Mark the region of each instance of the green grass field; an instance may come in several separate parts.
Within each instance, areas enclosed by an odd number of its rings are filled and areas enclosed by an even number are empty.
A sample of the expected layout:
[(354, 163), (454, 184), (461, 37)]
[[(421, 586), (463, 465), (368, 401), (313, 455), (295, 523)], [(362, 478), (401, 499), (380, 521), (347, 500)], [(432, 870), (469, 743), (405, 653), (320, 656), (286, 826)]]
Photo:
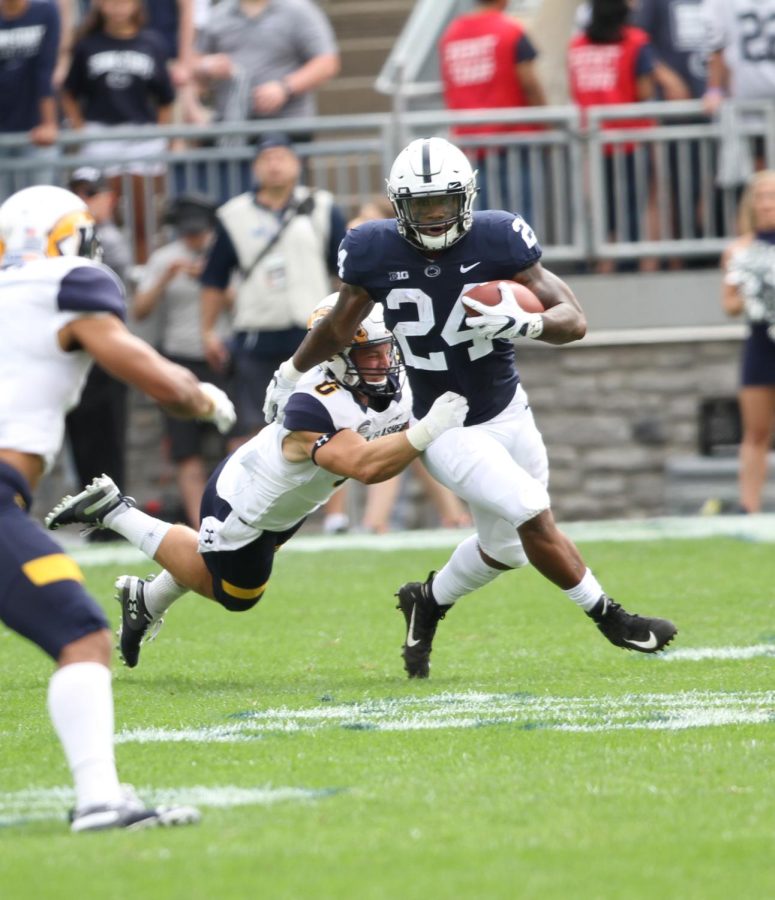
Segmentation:
[[(0, 897), (19, 898), (386, 898), (769, 898), (775, 896), (775, 563), (772, 546), (727, 539), (582, 544), (585, 557), (607, 589), (630, 610), (670, 616), (680, 628), (670, 653), (658, 659), (612, 648), (582, 613), (532, 570), (509, 574), (462, 603), (440, 624), (429, 682), (406, 681), (398, 654), (404, 630), (391, 594), (402, 581), (423, 578), (449, 555), (445, 550), (301, 553), (283, 550), (265, 598), (251, 613), (231, 614), (194, 596), (181, 599), (133, 672), (117, 666), (115, 684), (119, 772), (147, 798), (198, 802), (204, 817), (198, 828), (71, 836), (64, 823), (71, 781), (44, 709), (50, 663), (34, 648), (1, 629)], [(145, 574), (150, 568), (115, 565), (87, 568), (88, 583), (117, 622), (111, 582), (124, 570)]]

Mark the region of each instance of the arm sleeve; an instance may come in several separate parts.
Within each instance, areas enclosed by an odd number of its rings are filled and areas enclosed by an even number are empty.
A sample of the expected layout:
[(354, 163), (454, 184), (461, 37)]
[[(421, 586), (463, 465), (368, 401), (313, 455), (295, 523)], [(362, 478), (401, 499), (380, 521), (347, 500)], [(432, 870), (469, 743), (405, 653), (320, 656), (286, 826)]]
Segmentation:
[(515, 44), (515, 50), (514, 63), (522, 63), (532, 61), (537, 58), (538, 52), (528, 36), (524, 32)]
[(729, 36), (727, 22), (724, 10), (727, 8), (722, 0), (702, 0), (701, 10), (704, 34), (704, 48), (707, 53), (723, 50), (729, 42)]
[(148, 87), (160, 106), (167, 106), (175, 100), (175, 90), (172, 83), (167, 64), (168, 60), (168, 54), (163, 41), (158, 35), (153, 34), (153, 55), (155, 62), (155, 73)]
[(38, 93), (41, 98), (51, 97), (54, 92), (52, 78), (58, 55), (61, 29), (59, 11), (55, 4), (50, 4), (48, 8), (49, 16), (40, 50), (38, 77)]
[(142, 277), (136, 288), (137, 292), (141, 293), (152, 289), (160, 278), (165, 268), (165, 264), (162, 259), (158, 251), (154, 251), (149, 258), (144, 268)]
[(222, 223), (219, 220), (216, 224), (216, 236), (200, 279), (202, 286), (223, 289), (228, 288), (233, 270), (239, 267), (239, 262), (234, 245)]
[(296, 391), (289, 399), (285, 409), (283, 426), (290, 431), (302, 431), (325, 434), (333, 433), (337, 430), (330, 414), (322, 402), (306, 393)]
[(99, 266), (84, 265), (74, 268), (62, 279), (57, 297), (57, 307), (61, 311), (88, 313), (112, 313), (123, 321), (126, 317), (126, 306), (123, 286), (109, 269)]
[(635, 67), (635, 75), (639, 77), (652, 74), (655, 66), (655, 59), (653, 47), (649, 42), (639, 48), (636, 60)]
[(78, 42), (74, 46), (71, 64), (62, 87), (75, 97), (73, 98), (80, 99), (85, 91), (85, 57), (82, 43)]
[(304, 64), (314, 57), (339, 52), (334, 31), (329, 20), (316, 3), (305, 4), (305, 9), (301, 10), (294, 27), (298, 52), (301, 60), (300, 65)]

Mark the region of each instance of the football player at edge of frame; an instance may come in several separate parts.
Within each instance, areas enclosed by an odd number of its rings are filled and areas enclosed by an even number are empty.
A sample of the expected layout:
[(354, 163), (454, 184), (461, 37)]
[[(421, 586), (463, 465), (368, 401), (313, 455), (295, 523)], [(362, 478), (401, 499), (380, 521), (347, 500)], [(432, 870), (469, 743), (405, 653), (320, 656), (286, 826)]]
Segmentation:
[[(134, 508), (108, 476), (98, 477), (78, 495), (65, 497), (45, 519), (49, 529), (73, 523), (113, 529), (165, 568), (160, 574), (143, 579), (124, 575), (116, 581), (116, 598), (123, 608), (119, 644), (122, 657), (129, 668), (137, 665), (142, 642), (156, 635), (168, 607), (190, 589), (232, 611), (241, 613), (254, 607), (265, 593), (278, 551), (299, 529), (309, 514), (323, 505), (348, 477), (368, 484), (386, 480), (399, 473), (447, 429), (461, 426), (469, 409), (465, 399), (452, 391), (440, 395), (424, 417), (409, 427), (412, 397), (404, 388), (403, 366), (398, 362), (393, 335), (385, 327), (382, 308), (377, 303), (359, 325), (348, 347), (300, 379), (286, 407), (283, 423), (271, 423), (219, 464), (209, 479), (201, 502), (201, 525), (198, 533), (187, 526), (163, 523)], [(310, 329), (319, 328), (337, 298), (335, 293), (319, 303), (310, 318)], [(149, 528), (162, 539), (150, 544), (145, 536)]]
[[(469, 504), (477, 533), (465, 539), (438, 573), (431, 572), (424, 582), (407, 582), (396, 592), (407, 630), (402, 651), (408, 677), (427, 678), (436, 626), (457, 600), (494, 580), (505, 571), (531, 564), (584, 610), (610, 642), (625, 649), (651, 653), (662, 650), (678, 632), (669, 620), (630, 614), (607, 595), (570, 540), (557, 528), (550, 509), (547, 455), (516, 368), (514, 340), (538, 340), (560, 345), (581, 339), (586, 331), (585, 315), (569, 286), (540, 263), (542, 252), (532, 228), (521, 216), (504, 211), (471, 212), (477, 178), (466, 156), (450, 142), (436, 138), (414, 140), (397, 155), (386, 182), (396, 219), (367, 221), (347, 233), (339, 249), (339, 275), (343, 283), (335, 307), (320, 327), (308, 333), (293, 357), (281, 365), (269, 386), (264, 413), (269, 420), (282, 413), (284, 402), (303, 372), (345, 346), (374, 301), (384, 303), (386, 323), (399, 343), (414, 398), (414, 415), (422, 416), (437, 396), (451, 389), (467, 398), (470, 407), (464, 427), (449, 430), (421, 455), (430, 473)], [(475, 283), (513, 280), (532, 290), (546, 311), (524, 312), (506, 285), (501, 287), (501, 302), (491, 307), (465, 296)]]
[(0, 619), (8, 628), (34, 643), (58, 664), (48, 687), (48, 710), (74, 779), (76, 808), (70, 813), (72, 832), (194, 823), (200, 816), (192, 807), (146, 807), (128, 786), (119, 784), (114, 755), (114, 714), (110, 667), (111, 639), (108, 623), (100, 607), (85, 589), (79, 565), (28, 515), (34, 489), (61, 449), (66, 413), (77, 403), (93, 360), (113, 376), (137, 387), (174, 415), (212, 421), (225, 433), (235, 420), (234, 408), (224, 393), (212, 385), (202, 384), (187, 370), (171, 363), (126, 329), (124, 287), (114, 273), (101, 263), (94, 221), (82, 199), (58, 186), (35, 186), (15, 193), (0, 206), (0, 513)]

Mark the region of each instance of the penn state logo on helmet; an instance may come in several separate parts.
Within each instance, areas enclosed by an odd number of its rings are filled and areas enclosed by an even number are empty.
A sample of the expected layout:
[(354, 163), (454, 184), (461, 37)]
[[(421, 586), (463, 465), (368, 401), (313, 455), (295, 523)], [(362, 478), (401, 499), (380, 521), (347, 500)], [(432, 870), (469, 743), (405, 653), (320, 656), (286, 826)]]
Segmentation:
[[(395, 340), (384, 321), (384, 310), (381, 303), (375, 303), (367, 317), (359, 324), (349, 346), (320, 365), (331, 379), (346, 389), (375, 397), (392, 398), (401, 390), (401, 376), (404, 370)], [(352, 356), (352, 351), (390, 343), (389, 363), (375, 368), (358, 366)], [(315, 327), (328, 315), (335, 305), (338, 296), (335, 292), (319, 302), (310, 315), (308, 322), (308, 329)]]
[(476, 174), (464, 153), (448, 141), (436, 137), (415, 140), (400, 152), (394, 162), (387, 180), (387, 194), (395, 210), (399, 234), (421, 250), (440, 250), (450, 247), (462, 238), (471, 228), (473, 219), (472, 206), (476, 191)]
[(24, 189), (12, 195), (0, 207), (0, 262), (3, 266), (23, 264), (40, 258), (66, 256), (81, 256), (93, 259), (101, 259), (101, 249), (95, 233), (96, 224), (85, 203), (72, 192), (58, 187), (41, 185)]

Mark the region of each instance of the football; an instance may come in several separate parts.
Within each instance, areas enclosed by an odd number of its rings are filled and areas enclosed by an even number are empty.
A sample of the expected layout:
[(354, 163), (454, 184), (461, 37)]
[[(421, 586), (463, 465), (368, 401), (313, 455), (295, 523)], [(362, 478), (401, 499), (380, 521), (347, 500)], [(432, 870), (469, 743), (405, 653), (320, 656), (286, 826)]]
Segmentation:
[[(469, 316), (474, 317), (481, 314), (465, 304), (465, 297), (470, 297), (488, 306), (496, 306), (500, 301), (500, 294), (498, 290), (499, 281), (492, 281), (479, 284), (468, 290), (464, 297), (463, 304)], [(543, 312), (544, 308), (541, 302), (535, 294), (526, 287), (516, 282), (507, 280), (503, 282), (508, 285), (521, 308), (527, 312)]]

